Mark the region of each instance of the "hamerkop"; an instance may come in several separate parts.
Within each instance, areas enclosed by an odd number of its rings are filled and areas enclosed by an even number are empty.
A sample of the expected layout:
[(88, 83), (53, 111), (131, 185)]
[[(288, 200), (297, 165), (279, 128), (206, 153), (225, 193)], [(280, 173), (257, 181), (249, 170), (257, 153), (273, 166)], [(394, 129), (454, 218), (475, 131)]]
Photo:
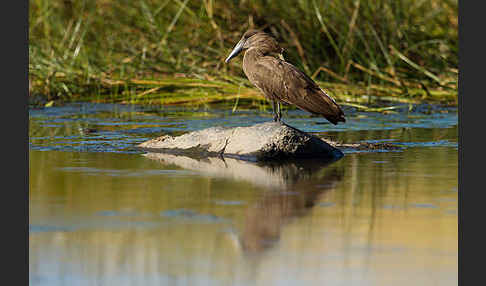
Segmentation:
[(344, 113), (334, 100), (324, 91), (308, 76), (291, 64), (285, 61), (281, 55), (283, 50), (272, 36), (262, 31), (249, 29), (242, 37), (225, 60), (226, 64), (233, 58), (237, 56), (241, 51), (245, 51), (243, 61), (243, 69), (250, 82), (258, 88), (272, 104), (275, 121), (281, 121), (281, 116), (280, 103), (293, 104), (300, 108), (313, 114), (321, 115), (333, 124), (340, 122), (345, 122)]

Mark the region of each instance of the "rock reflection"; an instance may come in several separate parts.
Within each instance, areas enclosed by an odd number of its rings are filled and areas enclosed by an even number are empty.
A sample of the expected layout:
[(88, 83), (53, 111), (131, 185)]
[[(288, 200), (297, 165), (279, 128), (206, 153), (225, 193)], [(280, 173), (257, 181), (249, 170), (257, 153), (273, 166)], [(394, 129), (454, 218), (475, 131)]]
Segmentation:
[(285, 190), (290, 188), (299, 182), (307, 180), (326, 166), (334, 161), (321, 159), (311, 160), (296, 160), (285, 162), (261, 163), (257, 163), (230, 158), (224, 158), (211, 157), (199, 159), (164, 153), (145, 153), (146, 157), (160, 162), (165, 165), (175, 165), (182, 168), (196, 171), (206, 176), (230, 179), (249, 182), (260, 187), (276, 190)]
[(266, 189), (260, 200), (255, 204), (248, 207), (245, 212), (244, 225), (241, 235), (235, 237), (236, 247), (246, 253), (256, 253), (261, 252), (271, 247), (279, 240), (282, 227), (292, 219), (307, 214), (326, 192), (333, 189), (343, 178), (344, 169), (337, 167), (328, 167), (333, 161), (313, 160), (301, 160), (276, 163), (255, 163), (229, 158), (211, 158), (198, 159), (162, 153), (148, 153), (144, 155), (151, 159), (157, 160), (164, 164), (176, 166), (197, 171), (207, 176), (246, 181)]

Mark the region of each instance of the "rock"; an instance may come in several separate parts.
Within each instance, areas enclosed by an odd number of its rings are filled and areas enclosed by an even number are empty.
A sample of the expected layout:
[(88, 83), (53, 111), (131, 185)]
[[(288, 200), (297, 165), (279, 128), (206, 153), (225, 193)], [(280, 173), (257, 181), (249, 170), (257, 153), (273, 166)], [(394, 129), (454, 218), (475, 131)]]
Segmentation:
[(188, 133), (180, 136), (174, 137), (166, 135), (139, 144), (138, 147), (145, 151), (177, 154), (198, 158), (212, 156), (230, 157), (254, 161), (260, 161), (277, 160), (297, 158), (320, 158), (337, 159), (343, 156), (342, 152), (319, 138), (282, 123), (274, 122), (266, 122), (247, 127), (237, 127), (233, 128), (213, 127), (198, 131)]

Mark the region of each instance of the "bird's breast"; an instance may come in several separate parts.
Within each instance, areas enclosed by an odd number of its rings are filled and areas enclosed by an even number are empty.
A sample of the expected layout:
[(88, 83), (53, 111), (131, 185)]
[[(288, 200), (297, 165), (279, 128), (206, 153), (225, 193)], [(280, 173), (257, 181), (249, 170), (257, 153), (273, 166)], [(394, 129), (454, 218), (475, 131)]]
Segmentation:
[(259, 88), (260, 90), (262, 87), (262, 83), (260, 82), (260, 78), (258, 75), (259, 71), (257, 65), (258, 57), (254, 56), (253, 56), (247, 52), (244, 56), (243, 61), (243, 70), (246, 76), (252, 84)]
[(261, 91), (267, 99), (272, 100), (279, 98), (274, 85), (277, 84), (276, 80), (278, 77), (277, 66), (276, 69), (268, 68), (268, 64), (264, 64), (264, 61), (268, 61), (268, 56), (265, 56), (257, 50), (250, 50), (245, 53), (243, 60), (243, 70), (245, 74), (251, 83)]

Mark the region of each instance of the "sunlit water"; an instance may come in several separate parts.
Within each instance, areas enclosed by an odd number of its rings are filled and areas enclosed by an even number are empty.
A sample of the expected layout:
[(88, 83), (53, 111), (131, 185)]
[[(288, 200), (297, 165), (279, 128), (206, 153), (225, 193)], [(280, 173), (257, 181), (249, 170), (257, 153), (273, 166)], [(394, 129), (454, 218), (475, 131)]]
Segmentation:
[(317, 161), (299, 161), (283, 165), (260, 165), (232, 159), (223, 160), (216, 158), (202, 160), (159, 154), (143, 154), (133, 146), (161, 134), (176, 134), (218, 125), (242, 126), (271, 120), (270, 114), (259, 111), (238, 111), (234, 113), (225, 109), (191, 110), (186, 109), (94, 104), (71, 104), (66, 106), (30, 110), (29, 195), (29, 277), (31, 285), (458, 285), (457, 217), (458, 171), (457, 114), (455, 110), (425, 106), (402, 110), (396, 114), (361, 113), (347, 108), (347, 124), (335, 126), (320, 118), (310, 118), (305, 112), (291, 111), (284, 115), (286, 123), (317, 135), (346, 143), (366, 142), (385, 142), (400, 146), (402, 150), (366, 152), (348, 149), (341, 160), (328, 164)]

